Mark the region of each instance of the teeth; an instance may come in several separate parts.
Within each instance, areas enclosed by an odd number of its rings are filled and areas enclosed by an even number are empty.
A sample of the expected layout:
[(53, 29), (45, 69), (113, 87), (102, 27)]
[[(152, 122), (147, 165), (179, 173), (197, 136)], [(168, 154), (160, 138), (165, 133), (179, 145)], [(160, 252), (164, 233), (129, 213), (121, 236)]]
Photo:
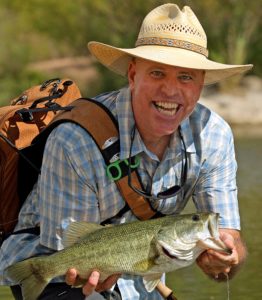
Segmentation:
[(171, 116), (175, 114), (178, 106), (178, 104), (171, 102), (155, 102), (155, 105), (159, 112), (163, 113), (167, 115)]
[(161, 108), (170, 109), (176, 109), (178, 106), (178, 104), (170, 102), (155, 102), (156, 105)]

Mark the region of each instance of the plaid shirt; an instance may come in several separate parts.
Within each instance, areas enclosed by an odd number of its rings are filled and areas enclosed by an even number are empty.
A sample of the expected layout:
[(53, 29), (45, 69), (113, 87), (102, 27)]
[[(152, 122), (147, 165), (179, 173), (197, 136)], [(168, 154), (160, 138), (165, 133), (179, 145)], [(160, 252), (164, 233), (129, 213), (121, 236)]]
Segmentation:
[[(67, 227), (70, 222), (82, 220), (99, 223), (114, 216), (125, 206), (125, 202), (122, 198), (115, 184), (105, 175), (105, 164), (101, 154), (92, 138), (78, 125), (71, 123), (63, 123), (53, 130), (48, 139), (44, 153), (42, 171), (37, 183), (21, 209), (19, 220), (16, 230), (34, 226), (40, 223), (41, 231), (40, 237), (29, 234), (23, 234), (11, 236), (6, 240), (1, 248), (0, 257), (0, 278), (3, 284), (13, 284), (3, 276), (3, 270), (9, 265), (32, 256), (47, 254), (62, 249), (61, 232)], [(197, 211), (211, 211), (220, 213), (220, 227), (240, 229), (236, 182), (236, 166), (232, 133), (228, 125), (219, 116), (202, 105), (197, 103), (195, 110), (181, 125), (181, 131), (185, 145), (185, 149), (181, 146), (181, 141), (178, 134), (174, 133), (162, 161), (146, 148), (137, 130), (132, 149), (132, 155), (139, 155), (141, 159), (138, 169), (144, 188), (154, 195), (172, 186), (181, 184), (181, 171), (185, 158), (185, 150), (188, 162), (187, 178), (184, 188), (184, 196), (180, 194), (172, 198), (152, 202), (153, 206), (164, 214), (177, 214), (182, 211), (189, 199), (193, 200)], [(130, 148), (130, 137), (134, 122), (129, 88), (125, 88), (121, 90), (96, 96), (96, 100), (102, 103), (109, 108), (118, 120), (120, 132), (120, 159), (128, 159)], [(123, 299), (162, 299), (157, 292), (147, 293), (145, 289), (141, 278), (126, 275), (117, 281)], [(120, 217), (111, 219), (113, 223), (127, 222), (136, 217), (129, 211)]]

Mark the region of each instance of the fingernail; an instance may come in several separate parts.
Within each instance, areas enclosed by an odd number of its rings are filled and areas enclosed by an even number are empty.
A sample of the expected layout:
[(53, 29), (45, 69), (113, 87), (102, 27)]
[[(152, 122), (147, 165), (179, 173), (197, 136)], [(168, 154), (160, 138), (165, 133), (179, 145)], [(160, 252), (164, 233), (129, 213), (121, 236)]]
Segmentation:
[(99, 272), (95, 271), (93, 271), (90, 276), (93, 277), (99, 277)]

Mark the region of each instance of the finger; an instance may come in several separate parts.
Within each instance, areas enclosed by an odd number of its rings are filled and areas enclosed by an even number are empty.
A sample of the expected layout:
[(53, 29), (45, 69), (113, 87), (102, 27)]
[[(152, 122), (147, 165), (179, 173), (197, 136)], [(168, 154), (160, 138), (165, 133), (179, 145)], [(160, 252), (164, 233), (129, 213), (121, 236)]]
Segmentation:
[(208, 268), (218, 271), (222, 272), (227, 268), (232, 266), (238, 259), (238, 255), (228, 255), (222, 254), (218, 252), (214, 251), (210, 251), (209, 255)]
[(205, 253), (204, 253), (197, 258), (197, 262), (198, 266), (202, 269), (203, 272), (207, 274), (213, 273), (211, 269), (211, 264), (212, 260), (210, 256), (206, 251)]
[(227, 264), (226, 264), (217, 258), (212, 255), (207, 251), (197, 259), (197, 263), (200, 268), (201, 268), (203, 272), (210, 276), (215, 278), (217, 274), (229, 271), (230, 269), (229, 265)]
[(238, 254), (236, 250), (234, 248), (232, 251), (232, 254), (229, 255), (221, 253), (216, 251), (210, 250), (210, 254), (215, 258), (221, 262), (221, 264), (233, 265), (238, 264), (239, 260)]
[(235, 248), (235, 242), (234, 237), (230, 234), (222, 231), (221, 233), (220, 231), (220, 238), (229, 249), (231, 249)]
[(77, 273), (76, 269), (70, 268), (72, 269), (69, 269), (66, 273), (66, 275), (65, 280), (68, 285), (74, 285), (77, 277)]
[(100, 276), (99, 272), (95, 271), (93, 271), (89, 277), (87, 283), (83, 286), (82, 290), (83, 294), (87, 296), (91, 295), (94, 291), (99, 281)]
[(206, 251), (200, 255), (197, 259), (197, 263), (204, 266), (205, 265), (210, 265), (210, 264), (213, 260), (213, 258), (211, 254), (207, 251)]
[(97, 285), (96, 291), (99, 292), (110, 289), (117, 281), (121, 275), (122, 274), (114, 274), (116, 275), (112, 275), (108, 277), (105, 281)]

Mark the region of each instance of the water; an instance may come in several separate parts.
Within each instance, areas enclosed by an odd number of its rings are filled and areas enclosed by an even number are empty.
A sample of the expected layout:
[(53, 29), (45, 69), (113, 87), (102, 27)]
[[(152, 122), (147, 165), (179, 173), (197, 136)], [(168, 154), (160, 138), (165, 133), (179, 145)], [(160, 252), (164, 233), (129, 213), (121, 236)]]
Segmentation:
[[(238, 172), (239, 202), (241, 215), (242, 233), (248, 249), (249, 254), (247, 261), (240, 272), (231, 280), (228, 288), (227, 282), (223, 283), (218, 283), (206, 277), (195, 264), (187, 268), (179, 270), (169, 275), (167, 279), (168, 286), (172, 288), (176, 297), (180, 300), (224, 300), (229, 299), (230, 294), (230, 300), (245, 300), (262, 299), (262, 261), (261, 257), (262, 251), (262, 190), (262, 128), (260, 134), (255, 136), (237, 136), (235, 141), (238, 164)], [(191, 210), (194, 208), (189, 206), (188, 209)]]

